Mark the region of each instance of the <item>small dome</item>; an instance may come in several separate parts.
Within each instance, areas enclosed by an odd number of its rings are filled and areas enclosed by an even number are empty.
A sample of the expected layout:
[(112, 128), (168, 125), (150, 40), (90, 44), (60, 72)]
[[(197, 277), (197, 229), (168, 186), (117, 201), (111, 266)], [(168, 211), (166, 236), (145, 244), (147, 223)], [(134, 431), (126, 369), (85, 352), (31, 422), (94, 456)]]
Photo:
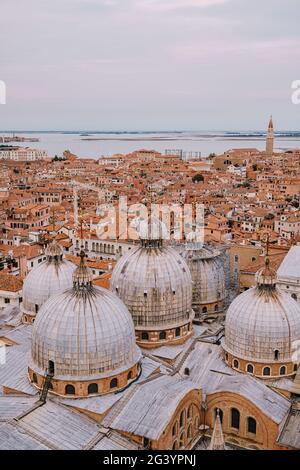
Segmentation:
[(53, 259), (54, 261), (57, 260), (61, 259), (63, 254), (61, 248), (55, 240), (54, 240), (46, 247), (45, 252), (46, 256), (49, 261)]
[(153, 216), (152, 216), (147, 219), (141, 217), (136, 219), (132, 221), (130, 225), (137, 233), (139, 240), (140, 238), (142, 246), (158, 246), (162, 245), (162, 241), (169, 238), (168, 235), (168, 231), (166, 225), (159, 219)]
[(232, 355), (249, 361), (270, 363), (278, 361), (292, 362), (293, 342), (300, 340), (300, 308), (295, 300), (288, 295), (280, 292), (276, 286), (276, 275), (267, 262), (265, 267), (257, 273), (257, 286), (242, 293), (232, 302), (226, 314), (225, 331), (225, 340), (224, 349)]
[(84, 259), (85, 255), (84, 251), (81, 251), (80, 256), (81, 260), (79, 265), (75, 270), (73, 274), (73, 285), (77, 287), (79, 289), (87, 286), (91, 287), (93, 278), (92, 270), (87, 267), (84, 262)]
[(51, 360), (54, 364), (54, 379), (66, 381), (81, 381), (96, 380), (122, 373), (139, 362), (141, 354), (135, 342), (134, 326), (130, 315), (126, 307), (116, 295), (105, 289), (92, 286), (90, 269), (85, 266), (82, 258), (80, 266), (75, 270), (73, 288), (66, 290), (62, 293), (54, 295), (44, 303), (38, 314), (33, 328), (32, 339), (32, 353), (30, 369), (43, 376)]
[(193, 314), (191, 303), (192, 297), (192, 283), (190, 271), (186, 263), (178, 253), (172, 247), (143, 245), (136, 247), (123, 255), (116, 265), (111, 278), (111, 290), (117, 293), (127, 306), (132, 315), (135, 326), (141, 329), (156, 328), (175, 328), (192, 320)]
[(224, 268), (221, 260), (219, 251), (209, 246), (203, 246), (197, 243), (192, 242), (187, 244), (184, 251), (181, 254), (187, 263), (191, 272), (193, 284), (193, 307), (196, 309), (204, 305), (210, 304), (224, 300), (226, 295), (225, 286), (225, 279)]
[(52, 295), (71, 287), (72, 285), (72, 277), (75, 267), (73, 263), (64, 259), (63, 259), (60, 247), (56, 243), (49, 245), (46, 250), (46, 260), (31, 270), (26, 277), (23, 286), (23, 299), (22, 308), (23, 314), (35, 315), (43, 303)]
[(257, 286), (267, 286), (271, 287), (276, 285), (277, 279), (277, 273), (270, 266), (270, 261), (268, 257), (265, 260), (265, 266), (259, 270), (256, 274), (256, 280)]

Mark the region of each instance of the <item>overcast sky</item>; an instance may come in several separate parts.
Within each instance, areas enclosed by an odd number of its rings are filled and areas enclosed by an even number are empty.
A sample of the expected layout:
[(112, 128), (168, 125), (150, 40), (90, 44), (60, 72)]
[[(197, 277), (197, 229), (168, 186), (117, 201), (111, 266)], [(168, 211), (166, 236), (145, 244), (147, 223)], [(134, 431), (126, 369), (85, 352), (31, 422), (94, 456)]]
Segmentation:
[(300, 106), (291, 103), (291, 82), (300, 78), (300, 55), (299, 0), (46, 0), (1, 0), (0, 21), (0, 79), (5, 81), (7, 88), (7, 105), (0, 105), (0, 129), (18, 129), (169, 130), (205, 130), (264, 129), (271, 112), (278, 129), (299, 129)]

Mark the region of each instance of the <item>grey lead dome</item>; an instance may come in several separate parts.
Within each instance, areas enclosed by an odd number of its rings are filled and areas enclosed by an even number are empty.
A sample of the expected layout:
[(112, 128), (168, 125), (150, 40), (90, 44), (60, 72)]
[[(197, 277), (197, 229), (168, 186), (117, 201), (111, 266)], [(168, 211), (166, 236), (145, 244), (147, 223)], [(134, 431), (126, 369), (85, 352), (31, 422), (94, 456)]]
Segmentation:
[(34, 324), (32, 338), (32, 354), (30, 367), (34, 371), (44, 375), (50, 360), (55, 363), (55, 378), (62, 380), (83, 380), (98, 379), (123, 372), (137, 363), (141, 357), (141, 353), (135, 342), (134, 326), (130, 315), (127, 309), (117, 296), (105, 289), (94, 287), (90, 284), (88, 269), (86, 269), (86, 276), (83, 276), (83, 269), (81, 265), (74, 273), (74, 287), (59, 294), (53, 296), (42, 306)]
[(31, 270), (24, 281), (23, 290), (23, 298), (22, 309), (25, 314), (35, 315), (44, 302), (51, 296), (72, 286), (72, 276), (76, 266), (71, 262), (63, 259), (61, 249), (56, 242), (52, 242), (46, 249), (46, 260)]
[(163, 329), (177, 327), (191, 321), (194, 315), (191, 304), (192, 298), (192, 281), (189, 269), (184, 259), (174, 249), (158, 243), (157, 246), (151, 246), (143, 245), (135, 248), (124, 255), (118, 262), (113, 272), (111, 280), (111, 290), (117, 293), (131, 312), (136, 328), (159, 328)]
[(190, 269), (193, 283), (193, 306), (198, 309), (203, 303), (203, 305), (224, 300), (226, 295), (225, 286), (225, 277), (223, 265), (219, 258), (221, 252), (211, 247), (207, 246), (203, 246), (197, 243), (188, 243), (182, 254)]
[(251, 361), (271, 363), (275, 362), (274, 352), (278, 351), (280, 361), (292, 362), (293, 349), (294, 343), (300, 340), (300, 308), (296, 301), (286, 294), (281, 293), (276, 286), (276, 275), (267, 265), (256, 274), (257, 286), (250, 289), (239, 295), (231, 304), (227, 312), (225, 326), (225, 340), (224, 349), (235, 356)]

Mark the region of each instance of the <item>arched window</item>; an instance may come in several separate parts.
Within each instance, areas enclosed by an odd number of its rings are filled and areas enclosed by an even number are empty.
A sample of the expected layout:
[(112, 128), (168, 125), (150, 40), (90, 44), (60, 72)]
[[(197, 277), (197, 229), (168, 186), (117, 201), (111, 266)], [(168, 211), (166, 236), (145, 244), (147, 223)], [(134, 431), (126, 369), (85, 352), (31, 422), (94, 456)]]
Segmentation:
[(240, 425), (240, 413), (236, 408), (232, 408), (231, 411), (231, 427), (237, 429), (239, 429)]
[(69, 384), (65, 386), (65, 394), (68, 395), (75, 395), (75, 387), (73, 385)]
[(165, 340), (166, 338), (166, 332), (165, 331), (161, 331), (159, 335), (159, 339), (161, 340)]
[(279, 350), (275, 350), (274, 353), (274, 359), (277, 360), (279, 359)]
[(187, 437), (189, 441), (192, 439), (192, 427), (193, 426), (189, 425), (187, 433)]
[(254, 368), (252, 364), (247, 364), (247, 371), (248, 373), (253, 374), (254, 370)]
[(217, 306), (216, 304), (214, 309), (216, 313), (218, 310), (218, 305)]
[(149, 334), (146, 332), (142, 332), (141, 338), (143, 339), (141, 340), (149, 340)]
[(129, 371), (127, 376), (127, 380), (131, 380), (132, 378), (132, 371)]
[(95, 383), (91, 383), (93, 384), (89, 384), (88, 389), (88, 394), (93, 394), (98, 393), (98, 385)]
[(183, 410), (180, 415), (180, 427), (183, 427), (185, 423), (185, 410)]
[(54, 375), (55, 369), (54, 361), (50, 360), (48, 362), (48, 371), (50, 375)]
[(196, 416), (194, 420), (194, 431), (196, 434), (199, 430), (199, 416)]
[(113, 389), (111, 388), (116, 388), (118, 385), (118, 380), (117, 378), (113, 378), (110, 383), (110, 388)]
[(219, 415), (221, 423), (223, 423), (223, 410), (219, 408), (215, 408), (214, 412), (215, 414), (215, 420), (219, 411)]
[(179, 448), (183, 448), (184, 446), (185, 438), (185, 434), (183, 431), (180, 436), (179, 443)]
[(176, 328), (175, 332), (175, 336), (177, 337), (180, 336), (180, 328), (178, 328), (180, 327)]
[(188, 409), (187, 416), (188, 419), (192, 418), (193, 414), (193, 405), (190, 405)]
[(228, 361), (228, 353), (225, 353), (225, 360)]
[(176, 436), (177, 434), (178, 429), (178, 425), (177, 421), (176, 421), (173, 426), (172, 431), (172, 436)]
[(286, 367), (284, 366), (283, 365), (280, 369), (279, 373), (281, 374), (279, 375), (285, 375), (286, 373)]
[(172, 449), (175, 450), (179, 449), (178, 448), (178, 443), (176, 439), (173, 444), (173, 445)]
[(37, 377), (36, 373), (33, 373), (32, 379), (33, 383), (37, 383)]
[(207, 313), (207, 307), (206, 306), (202, 308), (202, 313)]
[(233, 362), (233, 367), (238, 369), (239, 367), (239, 361), (235, 359)]
[(270, 368), (271, 367), (265, 367), (263, 370), (263, 375), (266, 376), (270, 376), (270, 371), (271, 373)]
[(256, 420), (254, 418), (250, 417), (248, 417), (247, 420), (247, 429), (248, 433), (256, 434), (256, 426), (257, 428)]

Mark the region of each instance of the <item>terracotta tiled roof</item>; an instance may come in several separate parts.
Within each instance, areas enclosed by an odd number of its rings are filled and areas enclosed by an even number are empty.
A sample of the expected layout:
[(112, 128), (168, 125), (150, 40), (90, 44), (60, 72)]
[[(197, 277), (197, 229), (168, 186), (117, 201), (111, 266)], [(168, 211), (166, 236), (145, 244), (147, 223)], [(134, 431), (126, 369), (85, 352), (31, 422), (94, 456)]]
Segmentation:
[(23, 285), (23, 282), (20, 277), (9, 274), (6, 274), (0, 273), (0, 290), (4, 291), (17, 292), (21, 290)]

